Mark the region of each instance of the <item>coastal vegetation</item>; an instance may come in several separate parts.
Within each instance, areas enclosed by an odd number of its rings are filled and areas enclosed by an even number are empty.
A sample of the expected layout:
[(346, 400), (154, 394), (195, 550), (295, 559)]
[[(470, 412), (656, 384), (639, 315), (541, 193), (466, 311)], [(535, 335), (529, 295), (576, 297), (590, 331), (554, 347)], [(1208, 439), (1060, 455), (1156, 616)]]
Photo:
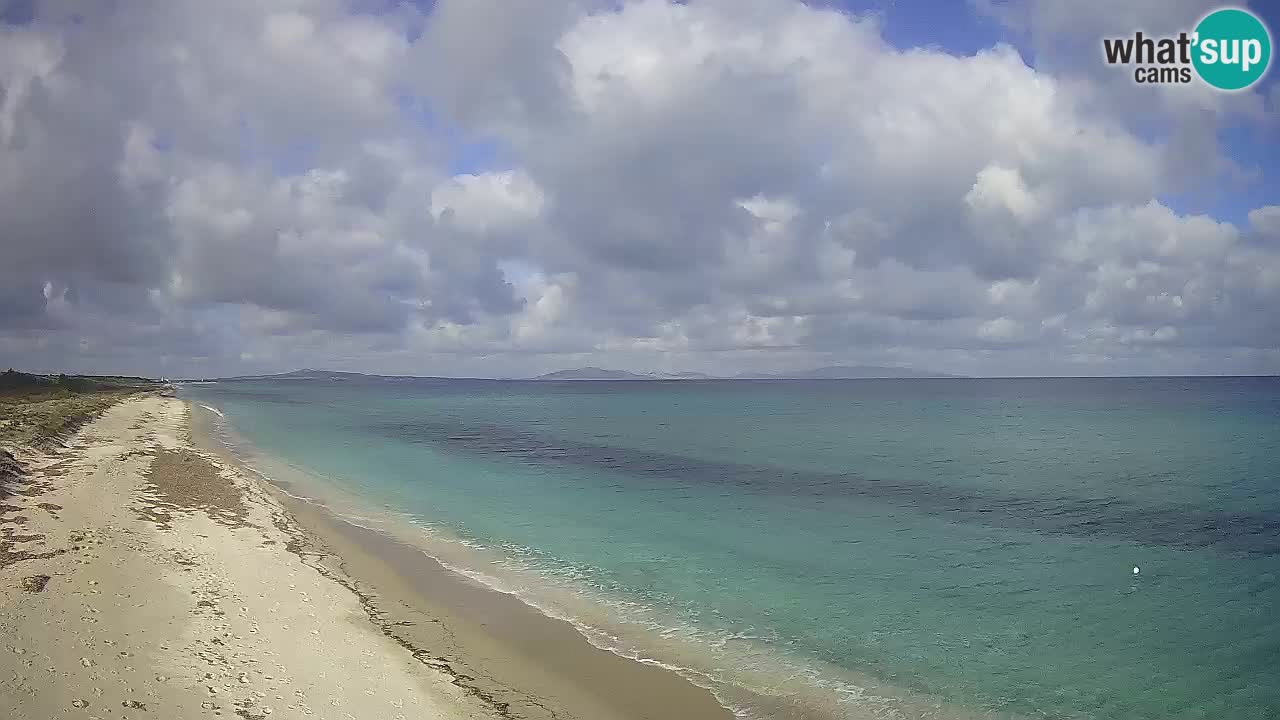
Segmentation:
[(165, 385), (158, 381), (136, 377), (108, 376), (46, 375), (19, 372), (10, 369), (0, 374), (0, 445), (48, 446), (71, 434), (124, 397), (135, 393), (162, 389)]

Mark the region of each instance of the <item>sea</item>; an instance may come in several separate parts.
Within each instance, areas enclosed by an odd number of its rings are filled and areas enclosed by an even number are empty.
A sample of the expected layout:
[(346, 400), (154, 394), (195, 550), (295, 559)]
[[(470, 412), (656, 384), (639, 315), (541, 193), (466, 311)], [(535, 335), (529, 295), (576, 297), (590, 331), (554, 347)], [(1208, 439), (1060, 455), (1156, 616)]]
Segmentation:
[(423, 550), (449, 567), (574, 623), (591, 642), (617, 653), (664, 665), (709, 688), (741, 717), (1046, 718), (1255, 720), (1280, 717), (1280, 378), (935, 379), (775, 381), (504, 381), (348, 377), (341, 379), (223, 381), (182, 386), (183, 396), (218, 412), (218, 436), (267, 478), (288, 476), (290, 491), (321, 498), (356, 522), (411, 530)]

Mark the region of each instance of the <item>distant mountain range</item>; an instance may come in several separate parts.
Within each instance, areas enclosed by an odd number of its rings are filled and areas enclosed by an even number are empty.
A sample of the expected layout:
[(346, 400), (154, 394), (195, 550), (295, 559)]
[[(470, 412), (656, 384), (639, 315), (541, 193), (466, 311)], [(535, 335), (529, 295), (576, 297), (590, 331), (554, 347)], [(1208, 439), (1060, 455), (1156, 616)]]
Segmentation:
[(889, 366), (860, 366), (827, 366), (810, 370), (776, 373), (740, 374), (734, 377), (741, 379), (883, 379), (906, 378), (960, 378), (965, 376), (951, 374), (928, 370), (917, 370), (908, 368)]
[(303, 369), (282, 373), (238, 376), (214, 378), (207, 378), (195, 382), (218, 380), (223, 381), (273, 380), (316, 380), (320, 379), (335, 380), (345, 380), (369, 377), (383, 377), (381, 376), (350, 372), (317, 370), (311, 369)]
[[(561, 370), (540, 375), (529, 379), (539, 381), (653, 381), (735, 379), (741, 380), (762, 379), (779, 380), (802, 379), (880, 379), (903, 378), (955, 378), (964, 376), (898, 367), (868, 366), (829, 366), (809, 370), (774, 373), (746, 373), (730, 376), (714, 376), (699, 372), (641, 373), (592, 367)], [(422, 376), (383, 376), (350, 372), (304, 369), (283, 373), (215, 378), (222, 381), (271, 380), (321, 380), (340, 381), (364, 378), (410, 378)]]
[(875, 379), (902, 378), (956, 378), (961, 376), (938, 372), (897, 367), (865, 366), (828, 366), (810, 370), (774, 373), (746, 373), (720, 378), (702, 373), (691, 372), (677, 373), (636, 373), (592, 367), (558, 371), (537, 376), (533, 380), (671, 380), (726, 379)]
[(561, 380), (670, 380), (713, 379), (709, 375), (693, 372), (671, 373), (635, 373), (619, 370), (611, 370), (594, 367), (579, 368), (556, 371), (537, 376), (531, 379), (552, 381)]

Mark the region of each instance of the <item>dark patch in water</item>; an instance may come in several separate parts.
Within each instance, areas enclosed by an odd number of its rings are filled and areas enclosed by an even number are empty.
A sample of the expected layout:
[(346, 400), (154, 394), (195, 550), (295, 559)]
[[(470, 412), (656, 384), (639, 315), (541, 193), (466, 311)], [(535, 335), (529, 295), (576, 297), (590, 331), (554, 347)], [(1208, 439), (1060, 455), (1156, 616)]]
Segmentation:
[(676, 486), (726, 484), (743, 493), (866, 499), (954, 521), (1084, 538), (1105, 537), (1167, 547), (1219, 547), (1231, 551), (1265, 555), (1280, 555), (1280, 513), (1215, 511), (1186, 506), (1142, 507), (1120, 499), (1022, 497), (942, 484), (869, 478), (855, 473), (820, 472), (706, 460), (650, 451), (604, 446), (543, 437), (533, 432), (485, 424), (464, 425), (423, 421), (376, 424), (369, 429), (407, 442), (440, 444), (455, 452), (534, 465), (581, 466), (607, 470)]

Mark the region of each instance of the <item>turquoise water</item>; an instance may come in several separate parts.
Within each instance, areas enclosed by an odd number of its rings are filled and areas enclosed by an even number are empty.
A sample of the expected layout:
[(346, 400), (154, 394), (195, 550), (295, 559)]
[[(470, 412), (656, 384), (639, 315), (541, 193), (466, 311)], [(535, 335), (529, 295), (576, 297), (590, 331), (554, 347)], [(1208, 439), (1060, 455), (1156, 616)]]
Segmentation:
[(487, 554), (486, 577), (511, 570), (511, 582), (624, 649), (692, 670), (745, 715), (794, 717), (861, 714), (1077, 718), (1280, 718), (1280, 379), (1149, 379), (622, 382), (561, 383), (407, 380), (231, 382), (186, 386), (184, 393), (223, 412), (236, 433), (258, 449), (371, 502)]

